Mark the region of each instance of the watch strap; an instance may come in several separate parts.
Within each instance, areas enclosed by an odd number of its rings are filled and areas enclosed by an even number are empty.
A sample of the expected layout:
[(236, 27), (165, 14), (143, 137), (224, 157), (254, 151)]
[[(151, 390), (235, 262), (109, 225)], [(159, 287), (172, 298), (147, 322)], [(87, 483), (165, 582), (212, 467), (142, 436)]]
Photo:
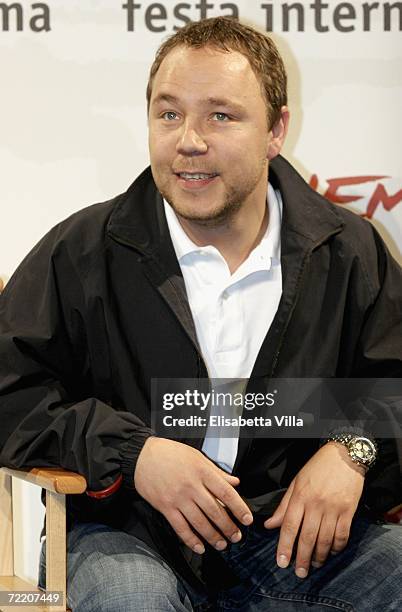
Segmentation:
[[(325, 443), (332, 441), (339, 442), (347, 448), (350, 457), (355, 463), (366, 468), (367, 470), (373, 466), (376, 460), (378, 452), (378, 448), (375, 439), (364, 436), (354, 433), (338, 433), (330, 435), (326, 440)], [(366, 459), (363, 455), (364, 445), (370, 449), (372, 455), (370, 459)], [(358, 448), (353, 448), (355, 442)]]

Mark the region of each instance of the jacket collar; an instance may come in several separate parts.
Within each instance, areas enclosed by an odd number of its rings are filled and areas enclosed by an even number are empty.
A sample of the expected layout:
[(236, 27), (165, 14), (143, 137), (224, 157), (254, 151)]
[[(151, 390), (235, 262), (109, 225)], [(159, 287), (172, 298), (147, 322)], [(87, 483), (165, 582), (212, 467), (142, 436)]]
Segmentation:
[(283, 232), (291, 231), (311, 242), (313, 245), (319, 243), (329, 235), (336, 233), (343, 228), (344, 223), (335, 206), (311, 188), (294, 168), (282, 156), (278, 156), (271, 163), (269, 168), (270, 180), (275, 188), (279, 189), (282, 195), (284, 212), (282, 228)]
[[(123, 241), (135, 248), (144, 255), (161, 257), (165, 264), (171, 263), (177, 271), (177, 263), (169, 233), (164, 211), (163, 200), (154, 183), (150, 167), (147, 167), (129, 188), (126, 193), (119, 197), (115, 208), (109, 220), (107, 231), (110, 235)], [(298, 235), (299, 241), (312, 248), (328, 236), (341, 230), (343, 226), (342, 220), (334, 205), (330, 203), (308, 186), (294, 168), (283, 157), (279, 156), (270, 163), (269, 171), (271, 184), (280, 190), (284, 204), (282, 234), (290, 232)]]
[(181, 274), (180, 268), (176, 258), (165, 215), (162, 196), (158, 191), (152, 177), (151, 167), (147, 167), (131, 185), (125, 193), (118, 197), (115, 207), (110, 217), (106, 230), (108, 235), (129, 246), (134, 248), (145, 257), (161, 261), (169, 274)]

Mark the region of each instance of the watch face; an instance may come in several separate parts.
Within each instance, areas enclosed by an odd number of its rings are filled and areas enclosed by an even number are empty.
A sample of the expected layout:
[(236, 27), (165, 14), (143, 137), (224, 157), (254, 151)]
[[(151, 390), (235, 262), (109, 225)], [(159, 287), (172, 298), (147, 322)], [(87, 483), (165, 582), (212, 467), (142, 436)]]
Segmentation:
[(352, 456), (358, 461), (365, 463), (369, 463), (373, 459), (375, 455), (375, 450), (374, 446), (371, 441), (364, 438), (355, 438), (350, 441), (348, 446)]

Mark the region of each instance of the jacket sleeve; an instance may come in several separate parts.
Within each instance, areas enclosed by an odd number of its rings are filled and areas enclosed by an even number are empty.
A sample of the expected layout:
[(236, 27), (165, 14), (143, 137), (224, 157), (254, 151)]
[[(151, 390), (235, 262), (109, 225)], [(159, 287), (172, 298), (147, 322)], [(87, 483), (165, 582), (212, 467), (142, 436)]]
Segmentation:
[[(376, 439), (378, 446), (378, 459), (367, 475), (363, 499), (367, 506), (381, 512), (402, 502), (402, 387), (402, 269), (392, 257), (375, 228), (367, 224), (369, 233), (361, 246), (358, 282), (364, 284), (370, 297), (354, 352), (353, 364), (346, 385), (342, 386), (343, 379), (336, 379), (343, 398), (338, 402), (339, 414), (328, 427), (328, 433), (354, 433)], [(320, 443), (325, 443), (326, 437)]]
[(134, 488), (133, 477), (138, 456), (146, 440), (153, 432), (136, 414), (115, 408), (94, 396), (82, 314), (85, 304), (83, 285), (77, 267), (60, 242), (58, 228), (53, 228), (27, 256), (8, 283), (0, 298), (0, 465), (16, 468), (43, 467), (62, 467), (82, 474), (86, 479), (90, 490), (101, 490), (110, 486), (121, 473), (124, 485)]
[[(362, 405), (365, 411), (371, 414), (371, 421), (369, 428), (374, 432), (379, 448), (379, 457), (377, 462), (367, 475), (366, 499), (371, 507), (381, 509), (388, 509), (402, 502), (402, 281), (402, 269), (393, 258), (375, 228), (371, 226), (376, 247), (373, 261), (369, 262), (371, 271), (372, 292), (373, 298), (371, 307), (367, 311), (365, 320), (360, 336), (354, 367), (353, 376), (357, 378), (390, 379), (389, 391), (385, 383), (383, 396), (362, 400)], [(382, 432), (378, 424), (386, 423), (387, 437), (381, 437), (376, 431)], [(366, 274), (370, 279), (370, 269)]]
[(389, 252), (385, 244), (374, 227), (371, 227), (374, 237), (376, 249), (372, 257), (362, 269), (362, 274), (365, 275), (370, 287), (372, 302), (366, 313), (364, 324), (360, 336), (360, 340), (354, 366), (357, 375), (391, 378), (402, 378), (402, 269)]

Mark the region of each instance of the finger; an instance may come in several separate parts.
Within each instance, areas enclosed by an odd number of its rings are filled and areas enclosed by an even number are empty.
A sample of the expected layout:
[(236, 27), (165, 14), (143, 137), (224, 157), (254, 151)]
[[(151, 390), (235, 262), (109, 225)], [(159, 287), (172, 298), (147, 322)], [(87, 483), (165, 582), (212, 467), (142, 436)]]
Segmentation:
[(220, 551), (226, 549), (227, 543), (220, 532), (215, 528), (197, 505), (198, 504), (194, 503), (181, 507), (180, 510), (192, 529), (194, 529), (199, 535), (216, 549)]
[(165, 514), (165, 517), (168, 521), (180, 539), (191, 549), (198, 554), (203, 554), (205, 551), (205, 546), (201, 540), (193, 531), (184, 516), (177, 510), (173, 510)]
[(346, 546), (349, 539), (351, 523), (352, 521), (353, 515), (347, 514), (341, 514), (338, 518), (333, 541), (331, 552), (335, 554), (342, 551)]
[(225, 481), (229, 483), (232, 487), (237, 487), (240, 483), (240, 482), (239, 478), (225, 473), (223, 473), (223, 477)]
[(293, 547), (304, 515), (304, 504), (292, 497), (282, 523), (277, 550), (277, 563), (279, 567), (283, 568), (287, 567), (292, 556)]
[[(295, 573), (300, 578), (305, 578), (308, 574), (313, 551), (314, 550), (318, 535), (322, 518), (322, 514), (321, 511), (305, 509), (302, 526), (300, 532), (298, 541), (296, 558), (295, 563)], [(333, 526), (333, 531), (335, 528), (336, 522)]]
[(337, 522), (337, 516), (335, 515), (325, 514), (322, 519), (311, 563), (312, 567), (319, 568), (324, 564), (333, 545), (333, 541)]
[(220, 475), (222, 475), (228, 482), (237, 484), (241, 481), (240, 480), (238, 477), (228, 473), (222, 470), (219, 470)]
[(213, 473), (207, 472), (204, 476), (203, 482), (206, 488), (212, 495), (224, 504), (239, 521), (246, 525), (252, 524), (253, 517), (248, 506), (245, 502), (229, 483), (220, 477)]
[(216, 475), (224, 478), (224, 480), (228, 482), (231, 486), (235, 487), (239, 485), (240, 481), (239, 477), (233, 475), (223, 470), (213, 463), (212, 461), (208, 460), (208, 465), (213, 467), (214, 470)]
[(276, 528), (281, 526), (283, 519), (288, 507), (289, 501), (291, 497), (293, 491), (294, 485), (294, 480), (292, 482), (287, 490), (280, 503), (271, 517), (264, 522), (264, 527), (269, 528)]
[(195, 502), (212, 523), (214, 526), (218, 527), (219, 531), (229, 540), (233, 543), (239, 542), (242, 536), (241, 532), (236, 524), (231, 519), (225, 509), (220, 500), (213, 498), (207, 489), (203, 489), (194, 499)]

